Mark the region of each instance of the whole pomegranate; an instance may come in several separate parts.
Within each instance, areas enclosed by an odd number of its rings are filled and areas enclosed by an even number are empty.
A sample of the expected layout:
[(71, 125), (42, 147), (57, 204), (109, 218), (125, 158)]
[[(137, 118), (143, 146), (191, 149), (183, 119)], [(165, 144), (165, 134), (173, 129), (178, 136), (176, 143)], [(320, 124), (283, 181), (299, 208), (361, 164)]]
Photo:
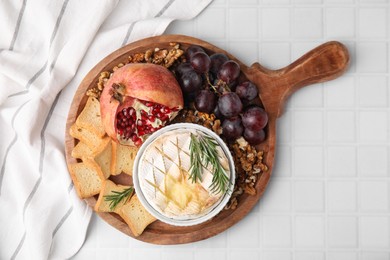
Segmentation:
[(113, 140), (122, 144), (140, 146), (147, 136), (159, 129), (176, 116), (179, 110), (183, 108), (183, 97), (180, 87), (172, 73), (167, 69), (159, 65), (138, 63), (136, 64), (129, 64), (120, 68), (114, 72), (106, 83), (100, 98), (100, 104), (102, 121), (106, 132)]

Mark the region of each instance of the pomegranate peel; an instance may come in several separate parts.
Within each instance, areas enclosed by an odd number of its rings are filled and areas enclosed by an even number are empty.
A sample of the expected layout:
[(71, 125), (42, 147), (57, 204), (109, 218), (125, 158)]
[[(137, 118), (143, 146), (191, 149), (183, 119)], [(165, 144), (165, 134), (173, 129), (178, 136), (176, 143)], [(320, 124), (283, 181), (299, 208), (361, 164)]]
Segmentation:
[(106, 83), (100, 98), (100, 105), (102, 120), (105, 130), (110, 137), (115, 141), (125, 145), (131, 145), (140, 146), (147, 136), (164, 126), (168, 121), (172, 120), (183, 107), (183, 96), (180, 87), (172, 73), (164, 67), (158, 65), (138, 63), (140, 64), (129, 64), (120, 68), (114, 72)]

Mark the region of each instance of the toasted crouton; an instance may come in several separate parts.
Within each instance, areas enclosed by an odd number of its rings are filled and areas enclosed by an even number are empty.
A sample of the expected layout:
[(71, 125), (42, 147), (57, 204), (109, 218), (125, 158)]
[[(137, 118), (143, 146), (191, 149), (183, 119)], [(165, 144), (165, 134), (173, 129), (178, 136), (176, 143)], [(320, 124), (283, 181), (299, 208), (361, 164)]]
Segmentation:
[(106, 138), (102, 143), (102, 144), (93, 155), (93, 158), (95, 162), (99, 165), (102, 171), (105, 178), (106, 180), (111, 174), (111, 169), (112, 149), (112, 142), (110, 138)]
[(94, 152), (90, 147), (83, 142), (79, 141), (77, 144), (73, 149), (71, 153), (71, 155), (73, 158), (80, 159), (92, 156)]
[(123, 205), (118, 213), (125, 221), (134, 235), (134, 236), (138, 236), (142, 234), (144, 230), (149, 224), (153, 223), (156, 219), (143, 207), (138, 198), (137, 195), (133, 195), (131, 199), (124, 205)]
[(91, 150), (96, 151), (103, 143), (108, 138), (107, 136), (102, 138), (101, 137), (85, 128), (80, 127), (75, 124), (73, 124), (70, 128), (69, 132), (71, 136), (79, 140), (87, 145)]
[(104, 177), (98, 165), (93, 161), (89, 160), (82, 161), (84, 162), (69, 165), (69, 170), (76, 190), (80, 198), (87, 198), (95, 195), (99, 193), (101, 189), (102, 181)]
[(106, 201), (106, 196), (113, 195), (117, 192), (122, 192), (126, 189), (130, 188), (130, 186), (125, 186), (116, 184), (110, 180), (104, 180), (102, 186), (97, 202), (94, 207), (95, 211), (102, 212), (114, 212), (118, 213), (121, 208), (130, 198), (132, 194), (128, 198), (123, 200), (112, 210), (110, 205), (110, 201)]
[(102, 123), (100, 109), (100, 105), (99, 100), (93, 97), (89, 97), (86, 104), (84, 108), (77, 118), (76, 123), (77, 126), (87, 129), (89, 131), (94, 133), (100, 137), (104, 136), (105, 132), (104, 127)]
[(132, 176), (134, 160), (136, 155), (139, 148), (134, 146), (127, 146), (119, 144), (115, 142), (111, 142), (113, 143), (112, 152), (111, 175), (117, 175), (123, 172), (131, 176)]

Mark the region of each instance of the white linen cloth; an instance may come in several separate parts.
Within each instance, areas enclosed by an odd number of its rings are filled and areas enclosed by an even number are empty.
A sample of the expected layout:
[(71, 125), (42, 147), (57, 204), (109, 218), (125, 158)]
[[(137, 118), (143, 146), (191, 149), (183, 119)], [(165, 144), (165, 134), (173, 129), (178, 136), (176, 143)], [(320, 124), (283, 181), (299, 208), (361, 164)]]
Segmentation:
[(191, 19), (203, 10), (212, 0), (104, 0), (100, 1), (90, 0), (77, 1), (73, 0), (0, 1), (0, 176), (0, 259), (66, 259), (74, 255), (83, 244), (92, 211), (86, 204), (77, 197), (66, 166), (64, 154), (64, 136), (66, 119), (73, 96), (81, 80), (94, 65), (111, 52), (132, 41), (150, 36), (162, 34), (172, 19)]

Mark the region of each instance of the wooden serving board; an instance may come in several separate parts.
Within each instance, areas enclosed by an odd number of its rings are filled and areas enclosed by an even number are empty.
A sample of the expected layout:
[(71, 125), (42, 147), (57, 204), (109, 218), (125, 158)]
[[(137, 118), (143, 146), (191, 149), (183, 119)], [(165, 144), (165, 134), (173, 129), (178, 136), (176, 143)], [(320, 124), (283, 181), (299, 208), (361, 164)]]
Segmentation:
[[(297, 90), (307, 85), (331, 80), (339, 76), (347, 69), (349, 61), (349, 55), (345, 46), (338, 42), (328, 42), (312, 50), (290, 65), (279, 70), (270, 70), (263, 67), (258, 63), (254, 63), (250, 68), (225, 51), (202, 40), (182, 35), (163, 35), (142, 40), (132, 43), (121, 48), (109, 55), (96, 65), (84, 78), (75, 94), (69, 113), (66, 126), (65, 138), (66, 160), (68, 165), (77, 162), (71, 156), (71, 152), (77, 141), (69, 135), (69, 129), (83, 109), (87, 99), (86, 91), (96, 85), (101, 71), (110, 70), (119, 63), (125, 63), (129, 55), (145, 51), (152, 48), (170, 48), (169, 43), (174, 42), (179, 43), (183, 50), (193, 44), (202, 46), (209, 54), (216, 53), (225, 53), (231, 59), (237, 61), (240, 65), (243, 76), (258, 85), (260, 98), (269, 116), (269, 120), (266, 130), (267, 135), (266, 140), (258, 147), (265, 151), (264, 162), (268, 167), (268, 171), (262, 173), (255, 186), (257, 194), (253, 196), (245, 194), (239, 197), (238, 207), (234, 210), (223, 211), (211, 220), (199, 225), (187, 227), (176, 227), (157, 221), (148, 226), (142, 235), (134, 238), (147, 242), (157, 244), (182, 244), (202, 240), (220, 233), (227, 229), (239, 221), (250, 212), (264, 192), (266, 188), (272, 172), (274, 161), (276, 138), (276, 126), (277, 118), (281, 116), (285, 102), (290, 95)], [(111, 225), (128, 235), (134, 237), (127, 225), (118, 215), (111, 213), (96, 213)], [(120, 175), (115, 181), (123, 183), (131, 183), (131, 177)], [(92, 207), (96, 204), (97, 198), (93, 197), (85, 200)]]

